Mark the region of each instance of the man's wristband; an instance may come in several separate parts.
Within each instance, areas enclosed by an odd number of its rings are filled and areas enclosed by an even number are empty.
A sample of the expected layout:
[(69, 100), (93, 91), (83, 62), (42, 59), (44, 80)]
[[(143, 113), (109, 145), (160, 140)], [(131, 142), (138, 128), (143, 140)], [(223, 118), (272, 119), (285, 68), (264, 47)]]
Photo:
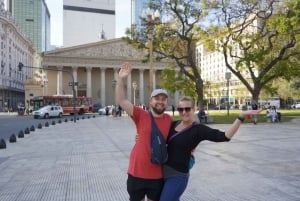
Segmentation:
[(242, 122), (244, 122), (245, 118), (240, 116), (239, 116), (236, 118)]

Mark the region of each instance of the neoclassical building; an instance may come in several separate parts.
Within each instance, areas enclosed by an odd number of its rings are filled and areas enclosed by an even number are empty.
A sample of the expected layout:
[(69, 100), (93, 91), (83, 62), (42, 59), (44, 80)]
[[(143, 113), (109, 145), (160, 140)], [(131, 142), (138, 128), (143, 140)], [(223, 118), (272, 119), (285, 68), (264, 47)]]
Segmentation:
[[(79, 84), (75, 88), (77, 96), (92, 96), (95, 103), (100, 103), (103, 105), (109, 105), (114, 104), (114, 89), (118, 75), (118, 72), (123, 62), (130, 62), (132, 65), (132, 71), (127, 80), (126, 88), (127, 98), (133, 102), (134, 94), (136, 95), (136, 104), (148, 104), (150, 94), (149, 79), (149, 63), (143, 63), (142, 59), (146, 53), (142, 50), (138, 50), (133, 48), (121, 39), (114, 39), (59, 49), (42, 53), (41, 57), (42, 59), (41, 66), (45, 69), (43, 83), (43, 95), (66, 94), (72, 94), (72, 86), (69, 85), (74, 81)], [(159, 88), (160, 75), (162, 70), (167, 67), (168, 62), (154, 62), (153, 87)], [(175, 95), (170, 94), (170, 104), (175, 104), (178, 100), (178, 95), (176, 92)], [(134, 91), (133, 83), (136, 83), (137, 89)]]

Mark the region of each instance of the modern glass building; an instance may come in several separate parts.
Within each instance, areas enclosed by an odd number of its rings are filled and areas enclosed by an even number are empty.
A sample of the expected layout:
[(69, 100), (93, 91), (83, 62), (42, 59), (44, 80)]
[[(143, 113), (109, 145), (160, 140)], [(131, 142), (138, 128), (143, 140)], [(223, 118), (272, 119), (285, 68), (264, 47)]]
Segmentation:
[(144, 10), (147, 10), (147, 7), (148, 9), (150, 2), (154, 7), (153, 11), (154, 10), (162, 8), (162, 3), (165, 1), (163, 0), (132, 0), (132, 24), (139, 28), (140, 27), (142, 27), (142, 23), (141, 18), (142, 15)]
[(24, 31), (33, 43), (35, 49), (37, 53), (46, 51), (50, 49), (50, 14), (47, 6), (44, 0), (7, 0), (7, 9), (12, 15), (15, 20), (17, 25)]

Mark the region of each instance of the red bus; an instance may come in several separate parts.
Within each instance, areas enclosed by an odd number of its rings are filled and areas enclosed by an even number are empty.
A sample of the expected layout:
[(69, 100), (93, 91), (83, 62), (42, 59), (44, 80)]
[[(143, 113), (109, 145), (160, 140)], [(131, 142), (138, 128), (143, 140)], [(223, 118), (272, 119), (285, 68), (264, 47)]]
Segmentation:
[[(32, 105), (34, 111), (46, 105), (60, 105), (63, 109), (64, 114), (74, 114), (73, 105), (73, 95), (48, 95), (46, 96), (39, 96), (35, 97), (30, 101)], [(75, 102), (75, 113), (80, 114), (88, 113), (93, 111), (93, 102), (92, 97), (87, 97), (81, 96), (83, 97), (76, 97)]]

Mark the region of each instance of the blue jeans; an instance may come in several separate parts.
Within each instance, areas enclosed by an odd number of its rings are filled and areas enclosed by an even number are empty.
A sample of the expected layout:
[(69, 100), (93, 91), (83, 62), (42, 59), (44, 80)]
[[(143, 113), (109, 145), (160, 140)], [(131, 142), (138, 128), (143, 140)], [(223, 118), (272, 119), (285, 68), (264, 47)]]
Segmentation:
[(188, 182), (188, 177), (183, 177), (178, 176), (174, 177), (166, 178), (165, 181), (163, 189), (161, 194), (160, 201), (179, 201), (181, 196), (185, 190), (187, 186)]

